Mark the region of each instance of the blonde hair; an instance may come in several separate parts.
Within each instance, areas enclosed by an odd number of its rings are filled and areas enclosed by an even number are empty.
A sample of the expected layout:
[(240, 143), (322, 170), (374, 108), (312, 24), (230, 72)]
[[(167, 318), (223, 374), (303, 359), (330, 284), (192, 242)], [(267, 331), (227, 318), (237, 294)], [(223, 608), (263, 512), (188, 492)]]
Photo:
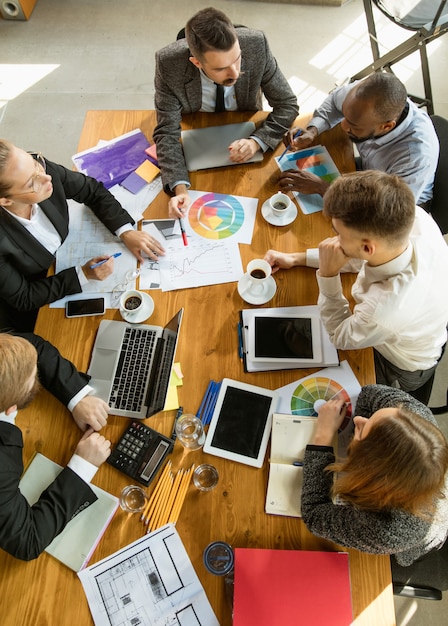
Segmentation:
[(12, 185), (11, 183), (3, 179), (3, 175), (4, 171), (8, 164), (13, 146), (9, 141), (0, 138), (0, 197), (6, 197)]
[(443, 490), (448, 464), (448, 443), (439, 428), (412, 411), (400, 406), (397, 415), (384, 417), (372, 425), (366, 437), (360, 440), (353, 440), (348, 449), (347, 460), (329, 465), (325, 470), (340, 473), (334, 482), (332, 494), (360, 509), (379, 512), (399, 509), (424, 518), (429, 518), (434, 511), (438, 499), (444, 497)]
[(29, 386), (29, 382), (37, 363), (37, 352), (33, 345), (24, 338), (4, 333), (0, 333), (0, 411), (2, 412), (17, 404), (19, 406), (26, 402), (30, 392)]

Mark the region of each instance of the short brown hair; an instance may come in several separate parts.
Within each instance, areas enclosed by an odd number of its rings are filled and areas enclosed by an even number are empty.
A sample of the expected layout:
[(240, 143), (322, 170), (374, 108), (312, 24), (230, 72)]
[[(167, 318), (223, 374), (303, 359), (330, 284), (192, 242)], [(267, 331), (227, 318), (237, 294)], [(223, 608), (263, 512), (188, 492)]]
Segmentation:
[(351, 441), (345, 461), (328, 466), (327, 470), (337, 472), (338, 476), (333, 487), (333, 496), (338, 496), (344, 502), (364, 510), (377, 511), (388, 511), (394, 509), (400, 509), (425, 518), (431, 515), (434, 511), (437, 499), (444, 497), (443, 490), (448, 464), (448, 444), (443, 434), (438, 427), (406, 408), (399, 407), (398, 415), (386, 416), (373, 425), (364, 439)]
[(415, 217), (415, 198), (408, 185), (400, 177), (375, 170), (365, 170), (344, 175), (336, 179), (328, 189), (324, 196), (324, 214), (331, 218), (339, 219), (345, 226), (354, 230), (363, 235), (378, 236), (392, 243), (404, 242), (408, 237), (413, 225)]
[(384, 123), (390, 121), (397, 121), (404, 109), (407, 99), (407, 93), (406, 88), (396, 76), (390, 73), (382, 72), (375, 72), (360, 82), (356, 87), (355, 97), (360, 99), (367, 100), (373, 103), (374, 111), (379, 122)]
[(37, 352), (33, 345), (24, 338), (4, 333), (0, 333), (0, 411), (2, 412), (15, 405), (21, 406), (25, 402), (29, 395), (30, 390), (27, 386), (36, 366), (37, 360)]
[(185, 34), (191, 55), (201, 60), (205, 52), (212, 50), (226, 51), (230, 50), (235, 43), (237, 39), (236, 31), (230, 19), (222, 12), (212, 7), (208, 7), (195, 14), (187, 23), (185, 29)]

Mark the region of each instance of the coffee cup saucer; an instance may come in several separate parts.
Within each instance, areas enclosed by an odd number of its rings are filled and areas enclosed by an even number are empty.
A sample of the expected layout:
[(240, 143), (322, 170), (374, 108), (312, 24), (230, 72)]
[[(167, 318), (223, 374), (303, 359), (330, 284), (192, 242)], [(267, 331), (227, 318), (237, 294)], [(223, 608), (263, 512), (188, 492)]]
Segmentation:
[(253, 289), (253, 284), (248, 275), (249, 274), (245, 274), (238, 280), (238, 292), (241, 298), (246, 302), (250, 304), (259, 305), (267, 303), (268, 301), (272, 299), (276, 292), (276, 284), (275, 279), (270, 275), (263, 284), (263, 290), (256, 294), (251, 292), (251, 286)]
[(120, 312), (124, 320), (129, 323), (141, 323), (147, 320), (152, 314), (154, 310), (154, 303), (153, 299), (149, 295), (144, 292), (141, 292), (143, 303), (141, 310), (134, 314), (121, 311)]
[(283, 216), (279, 216), (275, 215), (272, 211), (271, 207), (268, 200), (263, 203), (261, 211), (263, 218), (269, 223), (276, 226), (285, 226), (290, 224), (294, 221), (297, 216), (298, 210), (294, 203), (292, 201), (290, 206)]

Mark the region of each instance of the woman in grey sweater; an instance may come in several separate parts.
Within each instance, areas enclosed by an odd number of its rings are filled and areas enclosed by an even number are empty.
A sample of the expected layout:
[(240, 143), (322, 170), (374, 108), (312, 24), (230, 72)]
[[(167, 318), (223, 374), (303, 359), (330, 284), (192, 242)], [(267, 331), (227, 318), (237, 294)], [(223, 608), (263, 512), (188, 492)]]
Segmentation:
[(345, 460), (335, 464), (332, 441), (345, 415), (345, 406), (342, 399), (329, 400), (319, 411), (317, 427), (313, 440), (306, 450), (303, 469), (302, 516), (309, 530), (317, 535), (341, 545), (376, 554), (395, 554), (398, 564), (405, 566), (432, 550), (442, 545), (448, 534), (448, 444), (429, 409), (403, 391), (381, 385), (369, 385), (362, 388), (355, 410), (354, 435)]

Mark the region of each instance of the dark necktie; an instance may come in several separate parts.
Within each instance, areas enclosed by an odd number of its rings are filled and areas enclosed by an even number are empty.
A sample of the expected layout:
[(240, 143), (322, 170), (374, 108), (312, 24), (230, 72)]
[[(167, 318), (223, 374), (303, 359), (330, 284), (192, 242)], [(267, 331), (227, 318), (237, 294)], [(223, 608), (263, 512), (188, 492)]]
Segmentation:
[(216, 85), (216, 97), (215, 112), (223, 112), (227, 109), (225, 109), (224, 96), (224, 89), (223, 85), (217, 84)]

